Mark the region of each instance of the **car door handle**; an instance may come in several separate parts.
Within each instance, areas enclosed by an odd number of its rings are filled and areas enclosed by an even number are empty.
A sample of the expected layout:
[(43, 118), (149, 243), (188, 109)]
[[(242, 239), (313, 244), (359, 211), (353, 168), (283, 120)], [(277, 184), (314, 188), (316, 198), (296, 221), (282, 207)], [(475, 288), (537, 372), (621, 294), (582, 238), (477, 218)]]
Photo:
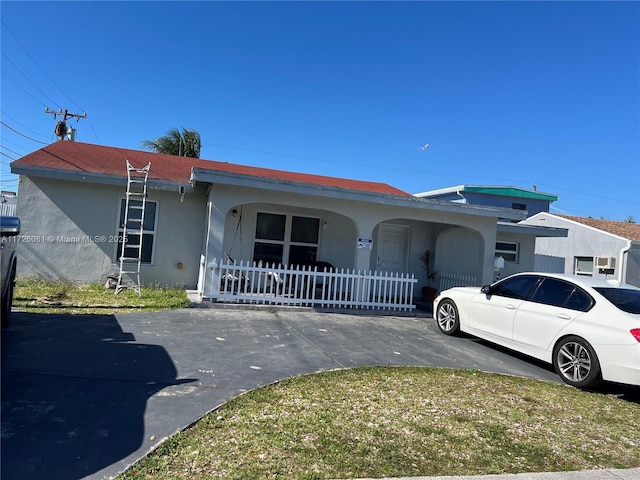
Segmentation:
[(571, 318), (571, 316), (563, 313), (559, 314), (556, 315), (556, 316), (561, 319), (566, 320), (570, 320)]
[(512, 310), (515, 310), (516, 309), (515, 305), (511, 304), (507, 304), (509, 305), (505, 305), (505, 308)]

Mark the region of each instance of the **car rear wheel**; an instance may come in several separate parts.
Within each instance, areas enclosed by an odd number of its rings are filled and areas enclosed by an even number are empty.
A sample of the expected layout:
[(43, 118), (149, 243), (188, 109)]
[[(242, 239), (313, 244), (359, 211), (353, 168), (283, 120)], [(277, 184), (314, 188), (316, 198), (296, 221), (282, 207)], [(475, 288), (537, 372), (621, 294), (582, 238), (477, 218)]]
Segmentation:
[(439, 304), (436, 313), (436, 320), (440, 331), (446, 335), (454, 335), (458, 334), (460, 330), (460, 326), (458, 310), (454, 302), (449, 299), (444, 299)]
[(553, 353), (553, 364), (556, 371), (563, 381), (566, 383), (579, 388), (592, 387), (598, 385), (602, 380), (600, 366), (596, 353), (590, 344), (585, 340), (576, 336), (570, 336), (561, 340), (555, 347)]

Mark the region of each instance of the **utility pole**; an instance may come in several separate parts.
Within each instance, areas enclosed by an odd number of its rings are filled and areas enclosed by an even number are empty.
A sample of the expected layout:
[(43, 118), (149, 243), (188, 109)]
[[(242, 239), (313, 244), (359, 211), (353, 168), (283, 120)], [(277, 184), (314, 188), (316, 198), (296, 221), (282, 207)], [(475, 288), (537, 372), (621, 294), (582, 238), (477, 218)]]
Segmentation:
[(73, 141), (75, 140), (75, 130), (71, 127), (67, 128), (66, 121), (69, 118), (76, 118), (78, 122), (80, 118), (86, 118), (88, 113), (81, 114), (69, 113), (67, 109), (63, 110), (56, 111), (50, 110), (47, 106), (45, 112), (45, 113), (54, 115), (54, 120), (59, 115), (63, 116), (63, 120), (62, 120), (57, 123), (54, 131), (55, 135), (62, 139), (66, 136), (68, 136), (68, 140)]

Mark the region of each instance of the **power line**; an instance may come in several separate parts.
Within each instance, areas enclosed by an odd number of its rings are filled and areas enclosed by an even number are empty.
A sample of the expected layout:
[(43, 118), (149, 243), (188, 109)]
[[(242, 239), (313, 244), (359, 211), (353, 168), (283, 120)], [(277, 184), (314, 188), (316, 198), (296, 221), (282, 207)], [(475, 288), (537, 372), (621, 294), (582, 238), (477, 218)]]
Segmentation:
[(57, 105), (57, 102), (50, 97), (39, 88), (27, 75), (23, 73), (15, 63), (3, 52), (1, 52), (3, 57), (4, 57), (15, 67), (17, 71), (23, 75), (27, 81), (33, 85), (37, 90), (53, 103)]
[(77, 104), (69, 97), (65, 93), (56, 83), (36, 61), (22, 44), (16, 36), (6, 24), (5, 22), (0, 20), (0, 21), (4, 27), (11, 35), (31, 60), (38, 68), (57, 89), (72, 103), (81, 110), (85, 110)]
[(16, 130), (2, 121), (0, 121), (0, 124), (4, 126), (14, 132), (30, 140), (40, 144), (47, 145), (48, 145), (48, 143), (39, 141), (39, 140), (34, 139)]
[(11, 78), (3, 69), (2, 74), (14, 83), (24, 92), (38, 102), (44, 106), (46, 104), (40, 99), (35, 97), (32, 93), (28, 91), (18, 82), (15, 79)]
[(8, 148), (9, 147), (3, 146), (5, 145), (0, 145), (0, 148), (5, 148), (3, 149), (7, 150), (12, 153), (17, 155), (21, 155), (20, 153)]
[(3, 110), (0, 110), (2, 114), (11, 120), (16, 124), (29, 131), (35, 134), (40, 135), (43, 137), (47, 137), (21, 123), (14, 118)]
[[(47, 73), (38, 63), (7, 25), (4, 21), (0, 20), (5, 30), (9, 32), (10, 34), (34, 64), (45, 76), (60, 92), (67, 99), (80, 110), (87, 111), (80, 106), (64, 92), (61, 88)], [(90, 119), (88, 119), (88, 123), (99, 144), (100, 142), (99, 137)], [(14, 81), (24, 91), (29, 94), (27, 91), (16, 82)], [(56, 101), (51, 102), (58, 105)]]

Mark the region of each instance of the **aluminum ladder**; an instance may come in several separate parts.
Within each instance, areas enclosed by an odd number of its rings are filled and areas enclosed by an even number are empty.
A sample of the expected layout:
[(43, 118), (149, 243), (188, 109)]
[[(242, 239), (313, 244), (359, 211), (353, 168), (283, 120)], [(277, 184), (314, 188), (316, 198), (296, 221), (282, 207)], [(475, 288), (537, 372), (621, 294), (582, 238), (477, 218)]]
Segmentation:
[(127, 159), (127, 186), (125, 203), (124, 222), (122, 226), (122, 246), (119, 259), (120, 263), (118, 279), (115, 291), (115, 297), (124, 289), (134, 289), (141, 297), (140, 280), (140, 271), (142, 260), (142, 248), (147, 190), (147, 181), (151, 165), (151, 161), (144, 168), (134, 168)]

